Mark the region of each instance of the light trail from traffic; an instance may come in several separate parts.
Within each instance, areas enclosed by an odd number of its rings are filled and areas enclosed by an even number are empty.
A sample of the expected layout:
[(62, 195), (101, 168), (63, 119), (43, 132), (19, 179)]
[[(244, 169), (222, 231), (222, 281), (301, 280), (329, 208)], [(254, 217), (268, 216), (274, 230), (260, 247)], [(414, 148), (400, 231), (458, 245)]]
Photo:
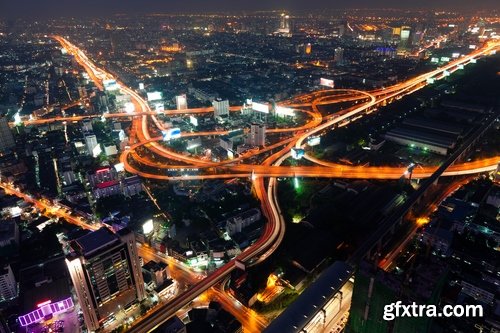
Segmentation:
[[(261, 164), (245, 164), (240, 162), (257, 154), (252, 153), (235, 161), (212, 162), (174, 152), (159, 143), (159, 139), (151, 136), (148, 126), (149, 116), (159, 130), (163, 129), (146, 101), (136, 92), (117, 81), (121, 91), (129, 96), (139, 112), (126, 115), (134, 118), (133, 125), (138, 142), (121, 153), (120, 160), (124, 165), (127, 172), (137, 174), (145, 178), (160, 180), (184, 180), (247, 177), (252, 179), (254, 190), (261, 202), (262, 210), (268, 221), (259, 240), (235, 258), (166, 304), (162, 304), (136, 322), (130, 331), (143, 333), (151, 331), (196, 297), (228, 275), (235, 269), (237, 261), (247, 264), (253, 264), (267, 258), (279, 246), (284, 234), (284, 220), (277, 204), (276, 177), (291, 177), (397, 179), (403, 175), (407, 168), (379, 167), (362, 167), (331, 165), (309, 166), (280, 166), (289, 156), (291, 147), (301, 148), (307, 138), (325, 129), (362, 115), (378, 105), (406, 95), (424, 87), (428, 78), (435, 77), (488, 53), (498, 47), (500, 43), (496, 42), (488, 44), (468, 55), (451, 62), (440, 68), (387, 88), (371, 92), (350, 91), (348, 96), (332, 97), (328, 91), (316, 92), (303, 96), (307, 100), (303, 106), (312, 105), (312, 114), (311, 127), (291, 129), (282, 132), (292, 133), (292, 139), (279, 142), (275, 148), (286, 146), (272, 155)], [(194, 175), (172, 176), (144, 171), (130, 164), (129, 158), (141, 157), (136, 151), (138, 147), (143, 147), (164, 158), (187, 164), (182, 166), (174, 166), (155, 162), (159, 169), (172, 168), (186, 169), (217, 168), (221, 173)], [(97, 67), (86, 57), (82, 51), (62, 37), (53, 37), (83, 66), (97, 86), (102, 89), (102, 80), (114, 77)], [(500, 161), (498, 156), (493, 158), (454, 165), (446, 172), (450, 175), (454, 175), (492, 171)], [(317, 106), (346, 100), (363, 102), (359, 105), (328, 119), (322, 118)], [(212, 107), (194, 110), (177, 110), (165, 111), (165, 115), (203, 113), (213, 111)], [(413, 178), (424, 178), (430, 176), (437, 167), (425, 167), (421, 170), (414, 170)], [(193, 136), (209, 136), (220, 135), (224, 133), (204, 132)], [(143, 156), (137, 163), (145, 165), (149, 164)], [(354, 93), (361, 95), (357, 99), (353, 98)], [(266, 190), (265, 178), (269, 178)], [(240, 107), (232, 107), (233, 112)], [(281, 133), (273, 129), (274, 133)]]

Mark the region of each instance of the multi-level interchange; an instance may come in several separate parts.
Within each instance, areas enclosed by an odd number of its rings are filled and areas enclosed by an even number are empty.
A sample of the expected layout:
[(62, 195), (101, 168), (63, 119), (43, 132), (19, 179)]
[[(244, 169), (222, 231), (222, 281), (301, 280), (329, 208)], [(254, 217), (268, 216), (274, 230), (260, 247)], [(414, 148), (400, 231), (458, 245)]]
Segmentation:
[[(138, 93), (122, 84), (119, 89), (130, 96), (135, 106), (135, 113), (107, 114), (106, 117), (132, 117), (136, 135), (130, 138), (129, 147), (121, 153), (120, 160), (125, 166), (126, 171), (143, 177), (157, 180), (204, 179), (247, 177), (252, 179), (255, 192), (260, 200), (264, 214), (268, 220), (265, 230), (260, 239), (241, 254), (172, 300), (149, 313), (133, 325), (130, 332), (145, 332), (153, 329), (176, 313), (180, 309), (206, 290), (222, 280), (235, 269), (238, 262), (248, 265), (264, 260), (277, 248), (284, 235), (284, 223), (276, 197), (276, 177), (321, 177), (344, 178), (397, 179), (407, 170), (403, 168), (350, 166), (335, 164), (305, 155), (304, 158), (316, 164), (316, 166), (282, 166), (283, 161), (290, 157), (292, 150), (302, 148), (308, 138), (328, 128), (335, 128), (373, 111), (378, 106), (423, 88), (431, 78), (438, 79), (453, 72), (476, 59), (490, 54), (500, 48), (500, 42), (490, 41), (482, 47), (435, 70), (386, 88), (368, 92), (343, 89), (326, 90), (300, 96), (294, 100), (279, 102), (280, 105), (291, 107), (297, 112), (304, 112), (309, 119), (307, 123), (297, 128), (275, 129), (266, 129), (268, 133), (280, 133), (291, 134), (281, 141), (251, 154), (246, 154), (234, 159), (217, 163), (187, 156), (167, 148), (159, 143), (164, 138), (156, 134), (164, 129), (147, 103)], [(104, 70), (96, 66), (79, 48), (61, 36), (53, 36), (84, 68), (98, 87), (102, 87), (102, 80), (115, 78)], [(498, 167), (499, 157), (482, 160), (454, 164), (446, 168), (442, 175), (447, 176), (471, 174), (494, 170)], [(334, 116), (322, 116), (318, 110), (316, 105), (340, 103), (344, 101), (359, 101), (360, 103)], [(193, 114), (213, 112), (212, 108), (163, 111), (165, 115), (182, 114)], [(424, 167), (413, 171), (413, 178), (425, 178), (431, 176), (438, 168)], [(166, 170), (188, 169), (207, 170), (197, 175), (167, 175)], [(139, 152), (139, 147), (144, 147), (152, 153), (169, 160), (168, 164), (151, 160)], [(269, 151), (273, 152), (259, 165), (244, 162), (257, 154), (262, 154)], [(228, 134), (223, 132), (182, 133), (182, 137), (195, 136), (214, 136)], [(150, 172), (148, 167), (156, 168), (159, 172)], [(239, 110), (241, 107), (231, 107), (231, 111)], [(152, 133), (149, 129), (153, 126), (158, 128)], [(50, 121), (65, 121), (64, 117)], [(295, 100), (308, 100), (304, 104)], [(303, 110), (310, 107), (311, 111)]]
[[(180, 181), (246, 178), (252, 182), (252, 190), (260, 202), (262, 213), (267, 220), (260, 238), (230, 260), (207, 275), (196, 273), (174, 259), (159, 255), (152, 247), (137, 243), (133, 235), (127, 228), (113, 233), (98, 221), (91, 221), (88, 217), (53, 206), (43, 198), (29, 195), (7, 181), (0, 184), (6, 193), (16, 195), (39, 209), (93, 232), (71, 240), (66, 261), (87, 329), (96, 332), (104, 326), (103, 317), (111, 323), (120, 314), (126, 322), (126, 313), (133, 304), (144, 299), (146, 295), (139, 257), (161, 263), (151, 269), (159, 275), (154, 277), (163, 279), (166, 263), (177, 269), (190, 286), (166, 302), (161, 302), (129, 324), (129, 332), (139, 333), (150, 332), (171, 318), (205, 292), (231, 307), (238, 303), (226, 293), (224, 287), (232, 272), (259, 264), (271, 256), (282, 242), (285, 234), (285, 221), (278, 202), (277, 178), (340, 178), (349, 179), (396, 180), (410, 172), (413, 179), (422, 179), (421, 187), (398, 209), (384, 218), (379, 227), (354, 254), (348, 263), (338, 263), (328, 268), (301, 297), (309, 299), (308, 306), (292, 305), (267, 327), (266, 332), (300, 332), (321, 331), (321, 324), (316, 318), (321, 309), (326, 315), (336, 311), (330, 293), (340, 298), (339, 311), (350, 302), (351, 292), (348, 282), (353, 276), (353, 268), (366, 258), (376, 256), (386, 240), (386, 236), (402, 223), (402, 218), (425, 194), (429, 186), (442, 176), (465, 176), (496, 170), (500, 161), (500, 156), (464, 161), (463, 157), (499, 117), (498, 113), (492, 112), (440, 167), (421, 166), (415, 167), (370, 166), (342, 164), (320, 159), (305, 152), (308, 141), (360, 119), (384, 106), (422, 89), (430, 83), (445, 77), (482, 57), (494, 54), (500, 47), (499, 40), (490, 40), (468, 54), (458, 57), (436, 69), (387, 87), (369, 91), (349, 89), (333, 89), (321, 90), (279, 101), (265, 113), (280, 112), (286, 114), (300, 114), (301, 123), (293, 127), (271, 127), (258, 123), (252, 123), (247, 130), (249, 149), (230, 159), (217, 161), (179, 152), (161, 142), (173, 139), (220, 138), (222, 144), (230, 147), (232, 131), (224, 130), (182, 132), (177, 128), (170, 127), (158, 119), (158, 114), (169, 116), (193, 116), (214, 112), (216, 116), (229, 116), (233, 112), (244, 112), (249, 106), (229, 106), (228, 102), (216, 98), (212, 107), (188, 108), (185, 96), (177, 96), (177, 110), (152, 110), (143, 93), (128, 87), (106, 69), (102, 68), (69, 39), (59, 35), (51, 36), (82, 67), (99, 90), (104, 90), (105, 82), (116, 81), (119, 92), (130, 97), (130, 103), (123, 112), (86, 115), (46, 117), (24, 121), (24, 125), (40, 125), (55, 122), (75, 122), (98, 117), (105, 119), (130, 119), (132, 124), (127, 146), (120, 151), (119, 160), (126, 172), (153, 181)], [(256, 330), (264, 330), (268, 323), (243, 305), (239, 313)], [(39, 320), (43, 311), (54, 313), (60, 310), (49, 303), (30, 314), (19, 317), (23, 327)], [(289, 16), (282, 15), (278, 33), (285, 36), (290, 33)], [(322, 106), (346, 104), (347, 108), (328, 114), (319, 111)], [(91, 151), (98, 146), (94, 137), (86, 136), (87, 149)], [(341, 47), (335, 50), (335, 61), (343, 62), (344, 52)], [(135, 191), (134, 180), (128, 179), (127, 191)], [(317, 298), (318, 292), (329, 291), (329, 297)], [(112, 179), (115, 191), (120, 191), (120, 183)], [(393, 260), (393, 253), (385, 257), (385, 264)], [(278, 139), (266, 144), (267, 135)], [(270, 106), (256, 103), (255, 108), (267, 108)], [(57, 306), (70, 306), (67, 300)], [(2, 139), (1, 144), (15, 144)], [(305, 52), (311, 52), (309, 45)]]

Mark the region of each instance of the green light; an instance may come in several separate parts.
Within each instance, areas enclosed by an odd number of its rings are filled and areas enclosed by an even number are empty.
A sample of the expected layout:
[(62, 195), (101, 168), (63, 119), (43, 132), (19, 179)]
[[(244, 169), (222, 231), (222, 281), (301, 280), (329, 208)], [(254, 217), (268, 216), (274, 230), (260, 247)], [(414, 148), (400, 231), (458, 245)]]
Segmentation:
[(298, 178), (295, 177), (294, 180), (294, 187), (296, 190), (300, 188), (300, 186)]

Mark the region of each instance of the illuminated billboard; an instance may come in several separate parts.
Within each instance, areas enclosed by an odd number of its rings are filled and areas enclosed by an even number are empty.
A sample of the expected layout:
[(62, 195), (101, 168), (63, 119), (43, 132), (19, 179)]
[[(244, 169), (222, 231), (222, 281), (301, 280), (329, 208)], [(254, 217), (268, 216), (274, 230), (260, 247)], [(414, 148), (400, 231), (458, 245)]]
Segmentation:
[(163, 139), (164, 141), (168, 141), (172, 139), (176, 139), (181, 137), (181, 132), (180, 128), (172, 128), (170, 129), (169, 129), (162, 131)]
[(144, 87), (144, 83), (139, 83), (139, 88), (140, 90), (144, 90), (145, 86)]
[(450, 60), (450, 58), (448, 57), (441, 57), (440, 60), (442, 62), (449, 62)]
[(133, 103), (129, 102), (125, 103), (124, 106), (125, 112), (129, 113), (133, 113), (135, 111), (135, 107)]
[(103, 80), (103, 86), (106, 91), (114, 91), (119, 89), (119, 85), (117, 84), (116, 80), (110, 79), (105, 79), (107, 80)]
[(292, 158), (297, 159), (295, 160), (300, 160), (304, 155), (304, 149), (300, 148), (292, 148), (291, 150), (291, 154)]
[(476, 49), (476, 45), (471, 44), (470, 46), (469, 44), (469, 49)]
[(431, 63), (438, 63), (439, 62), (439, 58), (435, 57), (432, 57), (431, 59)]
[(286, 116), (292, 116), (292, 118), (295, 114), (294, 115), (294, 110), (290, 108), (279, 106), (277, 106), (276, 109), (276, 114)]
[(255, 111), (265, 113), (269, 113), (269, 104), (260, 103), (256, 102), (253, 102), (252, 105), (252, 109)]
[(428, 78), (427, 81), (428, 84), (431, 84), (435, 83), (435, 79), (433, 78)]
[(123, 172), (125, 170), (124, 165), (124, 163), (118, 163), (114, 165), (115, 170), (118, 172)]
[(198, 119), (195, 117), (190, 115), (189, 117), (190, 123), (194, 126), (198, 126)]
[(154, 227), (153, 220), (151, 219), (149, 219), (142, 225), (143, 233), (146, 235), (151, 233), (152, 231), (153, 233)]
[(450, 72), (446, 70), (443, 72), (443, 76), (450, 76)]
[(452, 58), (458, 58), (460, 55), (460, 53), (456, 52), (454, 53), (452, 53)]
[(18, 320), (22, 327), (30, 326), (44, 320), (44, 318), (52, 318), (52, 316), (65, 312), (70, 312), (74, 307), (73, 298), (69, 297), (65, 299), (57, 302), (53, 302), (50, 300), (45, 301), (37, 304), (37, 309), (27, 314), (18, 317)]
[(321, 140), (322, 139), (318, 136), (319, 137), (312, 137), (308, 139), (307, 144), (310, 146), (315, 146), (320, 144)]
[(320, 85), (322, 86), (331, 87), (329, 88), (334, 88), (334, 80), (327, 79), (323, 78), (320, 78)]
[(148, 101), (152, 101), (161, 100), (162, 98), (162, 93), (157, 91), (153, 91), (155, 92), (149, 92), (147, 93), (147, 97)]

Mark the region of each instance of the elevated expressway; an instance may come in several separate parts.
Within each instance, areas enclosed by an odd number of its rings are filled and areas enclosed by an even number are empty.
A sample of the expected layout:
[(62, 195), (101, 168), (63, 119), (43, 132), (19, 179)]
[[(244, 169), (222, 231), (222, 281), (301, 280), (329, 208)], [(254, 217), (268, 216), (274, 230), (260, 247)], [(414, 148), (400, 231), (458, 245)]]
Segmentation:
[[(149, 121), (161, 131), (162, 126), (143, 98), (133, 90), (119, 83), (122, 92), (129, 95), (138, 112), (131, 114), (110, 114), (105, 117), (133, 117), (133, 135), (130, 148), (122, 152), (120, 159), (124, 164), (127, 171), (148, 179), (163, 180), (184, 180), (247, 177), (252, 179), (254, 190), (261, 202), (263, 212), (268, 220), (261, 238), (238, 256), (186, 291), (166, 304), (160, 305), (136, 322), (129, 331), (141, 333), (151, 331), (206, 290), (215, 285), (234, 270), (238, 262), (248, 265), (257, 263), (268, 257), (279, 246), (284, 234), (284, 221), (277, 202), (276, 185), (276, 177), (321, 177), (344, 178), (397, 179), (405, 172), (405, 168), (379, 167), (363, 167), (339, 165), (306, 157), (319, 166), (284, 166), (280, 165), (290, 156), (290, 149), (302, 147), (307, 138), (325, 129), (341, 125), (346, 121), (353, 121), (364, 114), (370, 112), (377, 106), (402, 97), (424, 87), (429, 78), (440, 78), (479, 57), (489, 54), (499, 48), (499, 42), (490, 42), (481, 48), (438, 69), (387, 88), (369, 92), (346, 90), (321, 91), (302, 96), (303, 103), (289, 102), (298, 111), (306, 112), (310, 120), (303, 126), (291, 129), (272, 129), (273, 133), (290, 133), (291, 136), (260, 151), (242, 156), (235, 160), (219, 162), (213, 162), (185, 155), (171, 150), (160, 144), (160, 138), (150, 134)], [(53, 37), (83, 66), (97, 86), (102, 90), (102, 80), (112, 78), (112, 75), (97, 67), (75, 46), (60, 36)], [(494, 170), (500, 160), (498, 156), (487, 159), (454, 165), (450, 166), (443, 175), (457, 175), (489, 171)], [(349, 109), (329, 117), (322, 117), (317, 106), (342, 101), (355, 101), (360, 103)], [(154, 154), (174, 163), (169, 163), (153, 161), (137, 153), (139, 147), (147, 149)], [(168, 115), (212, 112), (212, 107), (186, 110), (171, 110), (163, 112)], [(426, 167), (414, 171), (413, 178), (426, 178), (433, 174), (439, 167)], [(165, 173), (169, 170), (206, 170), (206, 174), (172, 176)], [(248, 164), (242, 162), (261, 153), (272, 153), (260, 164)], [(223, 131), (188, 134), (184, 136), (220, 135), (227, 134)], [(154, 173), (142, 168), (156, 168), (162, 172)], [(300, 110), (311, 106), (312, 111)], [(71, 117), (66, 121), (77, 120)], [(233, 107), (233, 111), (241, 108)]]

